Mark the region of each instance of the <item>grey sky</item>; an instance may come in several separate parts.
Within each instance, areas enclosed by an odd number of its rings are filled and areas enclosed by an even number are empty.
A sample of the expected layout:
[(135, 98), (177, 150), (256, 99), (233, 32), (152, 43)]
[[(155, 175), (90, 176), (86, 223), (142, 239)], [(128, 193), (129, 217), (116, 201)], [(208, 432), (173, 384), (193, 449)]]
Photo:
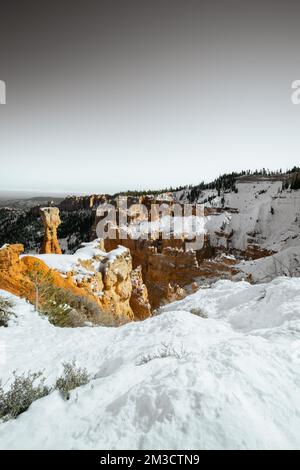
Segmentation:
[(259, 167), (284, 168), (299, 164), (300, 142), (300, 107), (291, 103), (291, 81), (300, 78), (299, 51), (299, 6), (294, 2), (214, 2), (188, 1), (86, 1), (34, 2), (30, 0), (20, 6), (15, 2), (1, 2), (0, 31), (0, 78), (7, 84), (7, 104), (0, 107), (0, 189), (77, 192), (115, 192), (119, 190), (157, 188), (209, 180), (224, 172)]

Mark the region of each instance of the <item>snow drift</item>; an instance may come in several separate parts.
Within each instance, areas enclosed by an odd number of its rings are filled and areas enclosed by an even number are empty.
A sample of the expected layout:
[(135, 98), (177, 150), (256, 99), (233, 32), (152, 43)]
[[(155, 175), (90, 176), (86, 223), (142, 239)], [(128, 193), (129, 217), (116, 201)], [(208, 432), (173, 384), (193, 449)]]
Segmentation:
[(76, 360), (77, 365), (86, 367), (96, 378), (86, 385), (73, 391), (69, 401), (64, 401), (56, 391), (32, 404), (30, 408), (16, 419), (0, 424), (0, 448), (51, 449), (246, 449), (294, 449), (300, 446), (300, 278), (279, 278), (268, 284), (253, 285), (243, 282), (218, 281), (211, 289), (203, 289), (179, 302), (168, 305), (159, 315), (142, 322), (128, 324), (119, 328), (87, 327), (72, 329), (55, 327), (39, 316), (24, 301), (2, 292), (15, 300), (17, 317), (11, 320), (8, 328), (0, 328), (0, 376), (8, 388), (14, 370), (19, 372), (44, 370), (49, 385), (53, 384), (62, 371), (62, 362)]

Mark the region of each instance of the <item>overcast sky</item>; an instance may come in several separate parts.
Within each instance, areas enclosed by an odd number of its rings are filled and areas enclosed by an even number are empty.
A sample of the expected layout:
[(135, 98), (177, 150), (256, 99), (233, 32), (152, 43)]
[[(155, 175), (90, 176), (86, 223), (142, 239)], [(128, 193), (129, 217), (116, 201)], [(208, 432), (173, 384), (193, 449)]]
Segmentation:
[(101, 1), (3, 1), (0, 6), (0, 78), (7, 84), (7, 105), (0, 105), (0, 190), (33, 190), (47, 192), (115, 192), (119, 190), (157, 188), (207, 181), (226, 171), (265, 167), (273, 169), (290, 167), (300, 163), (300, 107), (291, 103), (291, 82), (300, 78), (299, 46), (300, 42), (300, 4), (294, 1), (245, 2), (177, 0)]

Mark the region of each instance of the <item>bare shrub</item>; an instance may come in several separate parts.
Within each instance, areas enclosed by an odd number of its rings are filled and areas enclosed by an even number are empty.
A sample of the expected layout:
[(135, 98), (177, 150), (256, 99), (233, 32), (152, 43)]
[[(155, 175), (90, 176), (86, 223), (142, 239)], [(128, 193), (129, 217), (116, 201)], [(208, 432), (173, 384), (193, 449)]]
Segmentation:
[[(0, 383), (0, 418), (4, 420), (13, 419), (15, 418), (28, 409), (33, 402), (49, 394), (51, 390), (44, 385), (45, 380), (42, 376), (42, 372), (33, 373), (29, 372), (25, 375), (25, 374), (18, 376), (14, 370), (13, 377), (14, 375), (14, 380), (11, 385), (9, 390), (5, 392), (1, 382)], [(37, 385), (34, 384), (40, 379)]]
[(76, 388), (86, 384), (90, 381), (90, 377), (86, 369), (87, 368), (81, 368), (76, 366), (75, 361), (70, 362), (72, 363), (63, 363), (64, 370), (62, 376), (57, 379), (56, 384), (56, 389), (58, 389), (63, 397), (67, 400), (70, 398), (70, 391)]
[(97, 303), (90, 298), (84, 296), (72, 295), (72, 298), (70, 299), (70, 303), (73, 309), (83, 318), (85, 323), (90, 322), (94, 324), (105, 326), (116, 326), (116, 321), (111, 314), (104, 312)]
[(56, 326), (64, 327), (73, 326), (69, 320), (69, 315), (72, 309), (72, 308), (69, 302), (70, 300), (70, 295), (68, 290), (56, 287), (57, 286), (51, 286), (48, 291), (48, 296), (40, 306), (39, 308), (39, 312), (47, 316), (49, 321)]
[(40, 267), (38, 262), (35, 262), (30, 270), (27, 270), (26, 274), (26, 278), (21, 284), (21, 297), (28, 298), (28, 294), (30, 294), (29, 297), (34, 298), (34, 306), (36, 311), (40, 312), (40, 307), (45, 301), (49, 296), (50, 291), (53, 285), (53, 274), (51, 270), (45, 273)]
[(193, 308), (189, 310), (190, 312), (191, 313), (202, 318), (207, 319), (208, 317), (207, 313), (201, 308), (200, 307), (196, 307), (194, 308)]
[(168, 344), (162, 343), (162, 346), (157, 350), (152, 353), (144, 354), (138, 358), (137, 363), (138, 366), (146, 364), (155, 359), (161, 359), (171, 357), (173, 357), (179, 360), (187, 358), (191, 353), (187, 352), (182, 344), (179, 348), (171, 344)]
[(74, 361), (70, 363), (63, 363), (64, 370), (62, 375), (58, 378), (54, 387), (50, 388), (45, 385), (45, 379), (41, 371), (34, 373), (29, 372), (25, 374), (17, 375), (15, 370), (13, 373), (13, 380), (9, 388), (6, 392), (0, 380), (0, 420), (6, 421), (10, 419), (14, 419), (27, 410), (33, 402), (41, 398), (50, 394), (53, 390), (57, 389), (65, 399), (69, 399), (71, 391), (78, 387), (87, 384), (91, 379), (86, 369), (77, 367)]
[(0, 327), (6, 327), (8, 326), (8, 322), (11, 316), (15, 316), (15, 315), (12, 309), (14, 305), (12, 301), (4, 297), (0, 296)]
[(76, 295), (72, 291), (52, 285), (48, 290), (48, 296), (40, 307), (39, 311), (48, 317), (49, 321), (56, 326), (63, 327), (78, 327), (83, 326), (89, 323), (106, 326), (114, 326), (114, 320), (112, 316), (104, 312), (96, 302), (85, 296)]

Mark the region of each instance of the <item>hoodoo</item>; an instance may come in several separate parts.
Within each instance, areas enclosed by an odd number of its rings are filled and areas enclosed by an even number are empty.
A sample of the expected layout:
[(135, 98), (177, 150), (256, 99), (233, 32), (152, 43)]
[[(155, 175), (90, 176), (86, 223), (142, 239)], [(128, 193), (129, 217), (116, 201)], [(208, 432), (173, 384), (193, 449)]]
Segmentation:
[(62, 254), (62, 253), (57, 237), (57, 229), (61, 222), (59, 214), (59, 209), (55, 207), (46, 207), (40, 209), (40, 213), (45, 230), (44, 239), (41, 251), (42, 254)]

